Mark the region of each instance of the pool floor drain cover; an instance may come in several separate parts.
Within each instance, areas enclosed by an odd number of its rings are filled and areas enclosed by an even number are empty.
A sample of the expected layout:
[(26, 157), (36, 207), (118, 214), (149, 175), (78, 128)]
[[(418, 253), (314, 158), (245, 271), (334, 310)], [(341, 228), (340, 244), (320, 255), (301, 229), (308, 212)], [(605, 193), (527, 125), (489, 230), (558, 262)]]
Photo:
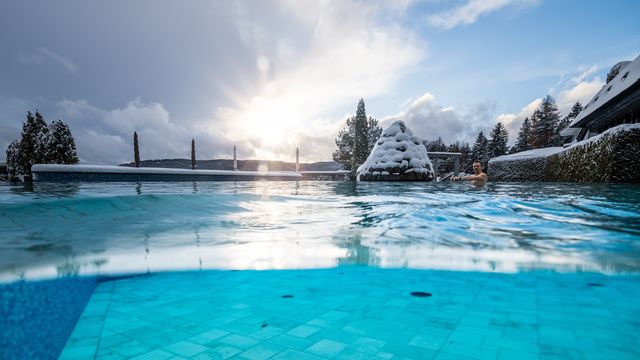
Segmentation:
[(292, 298), (295, 296), (291, 295), (287, 294), (288, 295), (282, 295), (281, 298)]
[(430, 293), (418, 291), (414, 291), (416, 292), (411, 292), (411, 295), (417, 297), (430, 297), (433, 295)]

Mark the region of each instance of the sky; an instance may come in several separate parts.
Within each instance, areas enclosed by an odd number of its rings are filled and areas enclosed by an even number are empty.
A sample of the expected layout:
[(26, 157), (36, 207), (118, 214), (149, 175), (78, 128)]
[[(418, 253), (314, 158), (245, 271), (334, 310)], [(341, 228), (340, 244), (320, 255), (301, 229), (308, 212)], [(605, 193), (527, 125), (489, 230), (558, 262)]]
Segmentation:
[(133, 160), (132, 132), (138, 131), (142, 159), (189, 158), (191, 141), (194, 137), (199, 159), (230, 158), (236, 144), (239, 158), (294, 161), (296, 147), (300, 147), (301, 162), (330, 161), (338, 132), (355, 112), (359, 98), (365, 99), (367, 114), (379, 120), (384, 128), (395, 120), (404, 120), (417, 136), (429, 140), (442, 137), (445, 142), (460, 141), (473, 142), (479, 130), (487, 132), (500, 120), (508, 128), (513, 143), (521, 123), (547, 94), (555, 98), (563, 115), (578, 101), (585, 103), (601, 88), (610, 68), (616, 63), (640, 56), (640, 1), (521, 0), (317, 0), (167, 1), (163, 0), (111, 1), (66, 0), (62, 1), (0, 1), (0, 147), (0, 162), (5, 158), (4, 150), (20, 133), (27, 111), (40, 111), (48, 122), (62, 118), (71, 128), (82, 164), (117, 164)]

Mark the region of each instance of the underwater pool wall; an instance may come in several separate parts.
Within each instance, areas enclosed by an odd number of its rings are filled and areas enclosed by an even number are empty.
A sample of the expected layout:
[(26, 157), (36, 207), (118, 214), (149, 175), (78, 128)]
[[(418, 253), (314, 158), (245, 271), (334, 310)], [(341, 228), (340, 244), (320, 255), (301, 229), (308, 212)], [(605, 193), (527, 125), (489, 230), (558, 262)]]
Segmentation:
[(0, 285), (0, 359), (57, 359), (65, 345), (93, 292), (98, 282), (95, 277), (69, 277), (59, 279), (38, 281), (34, 282), (22, 281)]

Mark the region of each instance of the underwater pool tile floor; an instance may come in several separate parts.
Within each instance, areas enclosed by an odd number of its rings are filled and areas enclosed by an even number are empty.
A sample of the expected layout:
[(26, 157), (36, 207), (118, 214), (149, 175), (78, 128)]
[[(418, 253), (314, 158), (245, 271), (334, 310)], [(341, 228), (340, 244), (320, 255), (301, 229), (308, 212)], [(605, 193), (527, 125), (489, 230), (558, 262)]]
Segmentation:
[[(636, 300), (640, 295), (640, 276), (608, 276), (592, 273), (561, 274), (548, 272), (534, 272), (513, 274), (379, 269), (356, 266), (322, 270), (288, 271), (213, 271), (154, 274), (99, 283), (63, 351), (61, 359), (295, 359), (636, 359), (640, 358), (640, 306)], [(415, 291), (430, 292), (432, 297), (415, 297), (410, 294)]]

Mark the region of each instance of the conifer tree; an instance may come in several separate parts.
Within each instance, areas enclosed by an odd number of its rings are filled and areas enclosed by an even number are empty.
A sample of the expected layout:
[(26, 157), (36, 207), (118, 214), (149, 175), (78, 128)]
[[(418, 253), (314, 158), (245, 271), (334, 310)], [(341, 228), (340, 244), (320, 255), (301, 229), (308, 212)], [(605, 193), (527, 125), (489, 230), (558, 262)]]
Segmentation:
[(489, 158), (500, 156), (506, 154), (508, 150), (507, 144), (509, 135), (507, 130), (500, 121), (494, 127), (490, 135), (491, 138), (488, 144), (488, 154)]
[(472, 159), (472, 150), (469, 144), (469, 143), (466, 142), (461, 146), (460, 151), (462, 153), (462, 157), (461, 162), (462, 169), (466, 169), (471, 167), (472, 165), (472, 161), (475, 159)]
[(472, 153), (473, 161), (478, 160), (483, 164), (483, 167), (485, 167), (489, 159), (488, 148), (488, 140), (485, 136), (481, 130), (478, 135), (472, 149)]
[(355, 176), (355, 170), (366, 161), (369, 154), (368, 134), (367, 127), (367, 121), (364, 100), (360, 99), (358, 105), (354, 122), (355, 131), (354, 136), (354, 157), (352, 171), (352, 175)]
[(192, 139), (191, 146), (191, 162), (192, 170), (194, 170), (196, 166), (196, 158), (195, 145), (195, 141), (196, 140)]
[(23, 161), (21, 157), (22, 155), (20, 151), (21, 145), (19, 140), (15, 140), (7, 147), (6, 154), (7, 170), (10, 179), (20, 174), (24, 174), (24, 170), (22, 168)]
[(526, 151), (531, 149), (530, 143), (530, 139), (531, 125), (529, 118), (527, 116), (524, 120), (520, 128), (517, 139), (515, 144), (511, 150), (511, 153)]
[(382, 133), (383, 129), (379, 125), (378, 121), (370, 116), (369, 116), (367, 124), (368, 147), (367, 154), (370, 154), (373, 148), (380, 137)]
[[(337, 148), (333, 154), (333, 160), (343, 165), (344, 169), (349, 170), (355, 177), (355, 171), (360, 164), (355, 164), (356, 156), (355, 158), (356, 121), (358, 113), (357, 115), (347, 119), (345, 128), (339, 131), (338, 135), (335, 141)], [(361, 162), (364, 162), (380, 137), (383, 129), (379, 126), (377, 119), (370, 117), (367, 120), (364, 108), (364, 102), (362, 98), (358, 105), (358, 110), (365, 120), (364, 136), (361, 140), (365, 139), (366, 143), (364, 158)]]
[(556, 130), (555, 135), (556, 139), (555, 140), (555, 146), (562, 146), (564, 138), (559, 134), (569, 126), (569, 125), (579, 114), (583, 109), (581, 102), (576, 102), (573, 106), (569, 114), (562, 119), (559, 123)]
[(140, 165), (139, 145), (138, 140), (138, 136), (136, 131), (134, 131), (134, 157), (135, 167), (139, 167)]
[(23, 125), (20, 144), (20, 168), (24, 175), (31, 176), (31, 165), (38, 163), (47, 163), (47, 147), (49, 131), (48, 127), (44, 119), (40, 113), (36, 111), (35, 116), (29, 111), (27, 115), (27, 121)]
[(76, 149), (75, 141), (68, 126), (61, 120), (51, 122), (49, 134), (47, 157), (48, 162), (56, 164), (77, 164), (79, 161)]
[(532, 142), (533, 148), (542, 148), (552, 146), (554, 143), (555, 138), (554, 136), (560, 120), (560, 115), (554, 99), (548, 94), (543, 100), (532, 116), (531, 131)]

